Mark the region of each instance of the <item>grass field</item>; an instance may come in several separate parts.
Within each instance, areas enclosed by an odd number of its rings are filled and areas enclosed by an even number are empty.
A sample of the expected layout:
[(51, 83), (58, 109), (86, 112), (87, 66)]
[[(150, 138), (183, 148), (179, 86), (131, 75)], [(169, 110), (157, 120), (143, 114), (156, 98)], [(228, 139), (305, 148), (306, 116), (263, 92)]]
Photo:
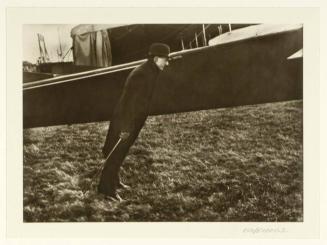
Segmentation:
[(258, 105), (149, 117), (146, 124), (124, 163), (121, 173), (123, 181), (132, 187), (131, 191), (124, 190), (120, 194), (126, 200), (120, 203), (108, 201), (89, 188), (91, 181), (102, 161), (101, 150), (109, 123), (96, 123), (28, 129), (24, 129), (24, 222), (38, 222), (139, 221), (303, 221), (303, 149), (302, 100)]

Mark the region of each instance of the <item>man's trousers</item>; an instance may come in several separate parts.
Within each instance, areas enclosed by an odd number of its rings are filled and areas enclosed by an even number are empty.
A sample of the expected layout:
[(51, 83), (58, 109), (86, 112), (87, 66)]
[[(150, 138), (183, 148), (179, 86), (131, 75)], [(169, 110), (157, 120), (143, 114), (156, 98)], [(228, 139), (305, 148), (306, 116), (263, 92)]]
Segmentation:
[[(125, 140), (121, 140), (120, 142), (109, 158), (106, 160), (104, 168), (101, 174), (100, 181), (98, 187), (98, 191), (106, 195), (113, 195), (116, 193), (117, 185), (120, 183), (119, 176), (120, 169), (125, 158), (128, 153), (130, 147), (132, 146), (144, 125), (146, 118), (140, 118), (135, 124), (134, 129), (130, 133), (129, 137)], [(116, 125), (114, 121), (110, 125), (105, 144), (103, 149), (103, 153), (107, 156), (111, 151), (118, 141), (120, 133), (121, 133), (119, 125)]]

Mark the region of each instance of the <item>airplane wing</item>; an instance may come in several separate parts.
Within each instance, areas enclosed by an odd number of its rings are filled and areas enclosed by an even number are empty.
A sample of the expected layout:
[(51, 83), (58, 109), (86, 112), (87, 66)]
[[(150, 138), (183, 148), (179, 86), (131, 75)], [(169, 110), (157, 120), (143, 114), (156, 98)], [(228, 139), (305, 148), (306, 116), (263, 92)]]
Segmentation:
[[(302, 59), (287, 59), (292, 55), (303, 48), (303, 31), (302, 26), (291, 26), (278, 31), (264, 33), (226, 41), (209, 46), (176, 52), (170, 56), (174, 59), (170, 64), (160, 75), (150, 108), (150, 114), (155, 115), (252, 104), (290, 100), (302, 99)], [(145, 60), (69, 75), (23, 84), (23, 124), (24, 128), (65, 124), (81, 123), (110, 120), (113, 109), (120, 95), (126, 78), (131, 70)]]

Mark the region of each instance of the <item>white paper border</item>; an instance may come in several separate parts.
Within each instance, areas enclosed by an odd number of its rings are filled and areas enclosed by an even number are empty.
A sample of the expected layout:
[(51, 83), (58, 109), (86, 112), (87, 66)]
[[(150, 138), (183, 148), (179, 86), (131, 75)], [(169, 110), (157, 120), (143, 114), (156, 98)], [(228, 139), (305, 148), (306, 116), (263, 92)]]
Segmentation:
[[(279, 9), (275, 8), (265, 9), (256, 8), (252, 9), (238, 8), (216, 9), (203, 9), (195, 8), (189, 9), (181, 8), (139, 9), (132, 8), (108, 9), (71, 8), (65, 9), (43, 9), (39, 11), (34, 8), (7, 9), (7, 99), (7, 133), (11, 136), (7, 138), (7, 187), (11, 186), (7, 191), (7, 237), (76, 237), (80, 238), (123, 237), (198, 237), (233, 238), (240, 237), (263, 238), (288, 238), (317, 237), (319, 229), (319, 192), (317, 188), (319, 184), (319, 148), (317, 144), (311, 142), (319, 142), (319, 128), (317, 124), (319, 120), (319, 70), (319, 12), (314, 9), (305, 8), (301, 9)], [(22, 222), (22, 146), (17, 142), (22, 142), (22, 94), (21, 90), (22, 24), (69, 23), (123, 23), (131, 23), (252, 23), (304, 23), (304, 139), (304, 191), (305, 195), (304, 204), (304, 223), (298, 223), (143, 223), (88, 223), (26, 224)], [(253, 235), (241, 233), (244, 227), (263, 228), (285, 227), (288, 232), (282, 234), (278, 233), (261, 233)]]

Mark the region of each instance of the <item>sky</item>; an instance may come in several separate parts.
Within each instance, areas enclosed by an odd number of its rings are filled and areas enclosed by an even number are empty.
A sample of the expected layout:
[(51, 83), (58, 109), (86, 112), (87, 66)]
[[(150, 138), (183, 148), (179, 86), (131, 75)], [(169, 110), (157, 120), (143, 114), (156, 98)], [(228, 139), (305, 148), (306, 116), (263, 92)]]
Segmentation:
[[(55, 62), (59, 61), (57, 53), (57, 49), (59, 49), (59, 34), (63, 53), (64, 56), (68, 50), (72, 45), (72, 39), (70, 36), (70, 31), (76, 24), (41, 24), (30, 24), (23, 26), (23, 60), (28, 61), (35, 64), (37, 60), (40, 55), (37, 34), (38, 32), (44, 36), (46, 46), (50, 59), (50, 61)], [(72, 54), (68, 54), (65, 59), (65, 61), (72, 60)], [(69, 57), (69, 59), (66, 58)]]

